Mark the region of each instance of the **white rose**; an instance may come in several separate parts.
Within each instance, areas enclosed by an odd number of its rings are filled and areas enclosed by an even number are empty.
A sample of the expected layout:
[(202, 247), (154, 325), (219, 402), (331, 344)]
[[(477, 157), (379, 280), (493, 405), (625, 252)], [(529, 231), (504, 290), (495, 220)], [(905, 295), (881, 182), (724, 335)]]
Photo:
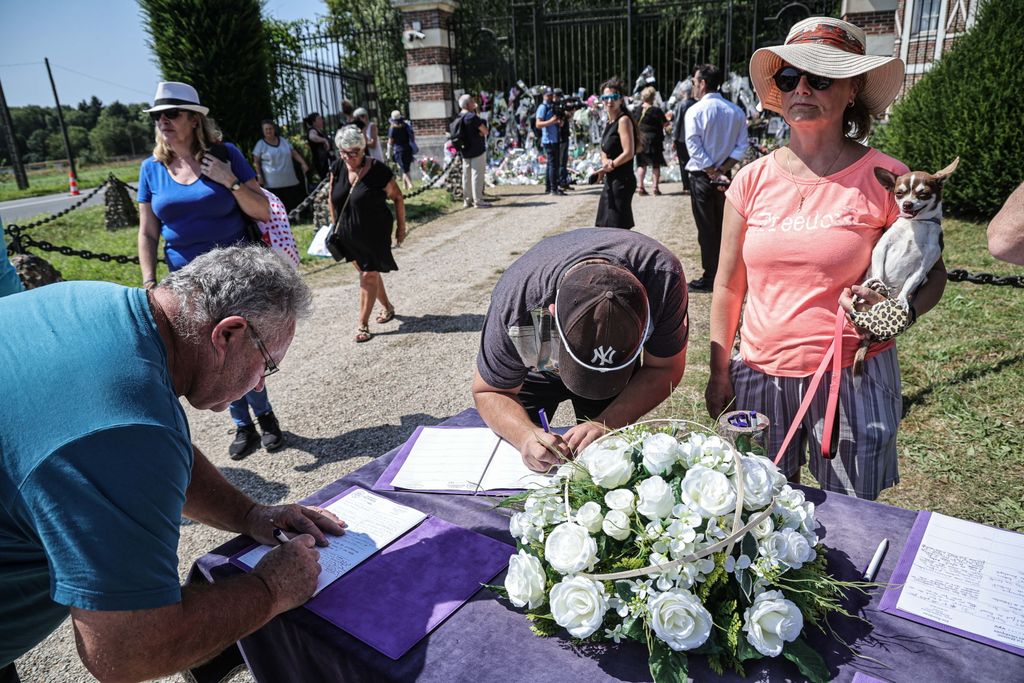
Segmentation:
[(702, 454), (697, 464), (724, 473), (728, 472), (731, 468), (733, 464), (733, 454), (735, 450), (731, 444), (717, 436), (706, 437), (702, 445)]
[(648, 601), (648, 606), (651, 616), (651, 626), (657, 636), (675, 651), (691, 650), (700, 646), (708, 639), (712, 625), (712, 617), (696, 596), (684, 589), (674, 589), (659, 594)]
[(602, 529), (605, 534), (617, 540), (622, 541), (629, 537), (630, 533), (630, 518), (626, 513), (620, 510), (611, 510), (604, 518), (602, 524)]
[(512, 536), (525, 544), (535, 541), (542, 541), (544, 536), (543, 525), (538, 523), (536, 519), (532, 514), (524, 512), (520, 512), (512, 515), (509, 524), (509, 529)]
[(659, 433), (648, 436), (643, 440), (642, 449), (643, 465), (650, 474), (655, 475), (667, 474), (676, 463), (681, 459), (682, 455), (679, 445), (675, 438), (665, 433)]
[(687, 471), (681, 485), (682, 499), (691, 509), (705, 517), (725, 515), (735, 510), (736, 502), (736, 495), (734, 487), (728, 477), (721, 472), (698, 465)]
[(590, 568), (596, 560), (597, 554), (597, 545), (586, 529), (578, 524), (567, 522), (559, 525), (551, 531), (545, 543), (544, 556), (548, 563), (557, 571), (562, 574), (576, 573)]
[(771, 462), (765, 458), (758, 456), (740, 456), (743, 471), (744, 509), (749, 511), (762, 509), (771, 503), (774, 495), (774, 478), (769, 468)]
[(576, 512), (575, 521), (584, 527), (591, 533), (596, 533), (602, 529), (603, 517), (599, 503), (588, 501), (581, 506)]
[(595, 484), (608, 489), (615, 489), (627, 483), (633, 474), (634, 466), (629, 454), (629, 444), (621, 439), (613, 437), (592, 444), (585, 449), (578, 459), (586, 468)]
[(581, 577), (565, 578), (550, 590), (550, 602), (551, 612), (557, 624), (565, 628), (574, 638), (585, 638), (593, 634), (601, 625), (608, 607), (608, 603), (603, 584)]
[(750, 530), (751, 535), (758, 540), (762, 539), (774, 532), (774, 524), (770, 515), (767, 516)]
[(545, 590), (545, 575), (540, 559), (520, 549), (517, 555), (510, 556), (509, 569), (504, 584), (510, 600), (515, 607), (534, 609), (542, 605), (546, 599)]
[(675, 501), (671, 486), (660, 476), (653, 476), (640, 483), (638, 490), (639, 500), (636, 511), (649, 519), (661, 519), (670, 517)]
[(631, 515), (635, 510), (635, 495), (630, 489), (616, 489), (606, 493), (604, 500), (609, 509), (621, 511), (627, 515)]
[(784, 564), (793, 569), (800, 569), (804, 563), (812, 561), (817, 554), (804, 536), (794, 529), (784, 529), (767, 536), (760, 541), (759, 548), (759, 554), (773, 561)]
[(761, 654), (772, 658), (781, 654), (785, 642), (792, 642), (799, 636), (803, 628), (803, 616), (795, 604), (784, 597), (780, 590), (762, 592), (754, 600), (752, 604), (745, 612), (743, 630), (749, 643)]

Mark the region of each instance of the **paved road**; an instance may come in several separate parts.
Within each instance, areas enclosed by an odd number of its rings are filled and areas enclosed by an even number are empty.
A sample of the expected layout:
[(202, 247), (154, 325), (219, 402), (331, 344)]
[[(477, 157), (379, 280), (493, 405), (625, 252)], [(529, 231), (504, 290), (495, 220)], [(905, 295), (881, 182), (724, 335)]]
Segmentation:
[[(5, 225), (13, 222), (20, 223), (41, 215), (49, 215), (57, 212), (80, 200), (82, 196), (74, 197), (65, 192), (57, 194), (0, 202), (0, 217)], [(104, 198), (104, 193), (102, 190), (89, 200), (85, 206), (93, 206), (102, 205)], [(82, 194), (87, 194), (92, 190), (84, 190)]]

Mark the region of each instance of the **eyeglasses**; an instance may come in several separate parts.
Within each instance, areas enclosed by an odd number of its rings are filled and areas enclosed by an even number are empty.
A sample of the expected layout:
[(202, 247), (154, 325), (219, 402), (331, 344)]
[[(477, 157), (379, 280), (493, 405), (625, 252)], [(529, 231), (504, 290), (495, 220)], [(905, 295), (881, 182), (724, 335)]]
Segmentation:
[(348, 158), (356, 158), (362, 154), (363, 150), (360, 148), (346, 150), (344, 149), (340, 150), (340, 153), (344, 156)]
[(279, 368), (250, 322), (248, 329), (249, 329), (264, 359), (265, 365), (263, 376), (265, 378), (278, 372)]
[(820, 91), (826, 90), (833, 84), (834, 79), (799, 70), (794, 67), (788, 66), (779, 69), (772, 77), (779, 90), (785, 93), (793, 91), (799, 84), (801, 77), (806, 76), (808, 84), (811, 88)]
[(182, 110), (174, 108), (176, 109), (169, 109), (151, 112), (150, 113), (150, 118), (154, 123), (158, 122), (163, 116), (170, 120), (175, 120), (182, 112)]
[(622, 95), (618, 93), (614, 93), (610, 94), (604, 94), (600, 96), (600, 101), (616, 101), (621, 99)]

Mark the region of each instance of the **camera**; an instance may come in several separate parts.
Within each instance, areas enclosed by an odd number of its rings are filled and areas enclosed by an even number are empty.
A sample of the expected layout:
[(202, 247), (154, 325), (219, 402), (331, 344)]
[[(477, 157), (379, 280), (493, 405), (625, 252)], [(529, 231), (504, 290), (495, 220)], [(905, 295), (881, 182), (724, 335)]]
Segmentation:
[(552, 103), (552, 110), (557, 117), (564, 120), (569, 115), (586, 106), (582, 99), (577, 96), (571, 96)]
[(407, 42), (411, 43), (417, 40), (423, 40), (427, 37), (424, 33), (418, 30), (410, 30), (405, 32), (406, 40)]

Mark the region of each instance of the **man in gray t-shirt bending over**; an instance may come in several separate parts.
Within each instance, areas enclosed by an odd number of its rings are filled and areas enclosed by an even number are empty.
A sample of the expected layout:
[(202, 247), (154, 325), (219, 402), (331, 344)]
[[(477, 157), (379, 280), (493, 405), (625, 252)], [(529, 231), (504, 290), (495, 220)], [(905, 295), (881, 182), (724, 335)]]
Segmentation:
[[(518, 448), (529, 468), (543, 472), (559, 462), (553, 451), (568, 459), (608, 430), (634, 422), (668, 397), (683, 375), (688, 332), (686, 280), (680, 262), (666, 247), (645, 235), (615, 228), (583, 228), (541, 240), (505, 271), (495, 288), (484, 325), (472, 390), (478, 411), (490, 428)], [(538, 409), (552, 415), (563, 400), (571, 400), (579, 423), (562, 436), (546, 433), (539, 426)]]

